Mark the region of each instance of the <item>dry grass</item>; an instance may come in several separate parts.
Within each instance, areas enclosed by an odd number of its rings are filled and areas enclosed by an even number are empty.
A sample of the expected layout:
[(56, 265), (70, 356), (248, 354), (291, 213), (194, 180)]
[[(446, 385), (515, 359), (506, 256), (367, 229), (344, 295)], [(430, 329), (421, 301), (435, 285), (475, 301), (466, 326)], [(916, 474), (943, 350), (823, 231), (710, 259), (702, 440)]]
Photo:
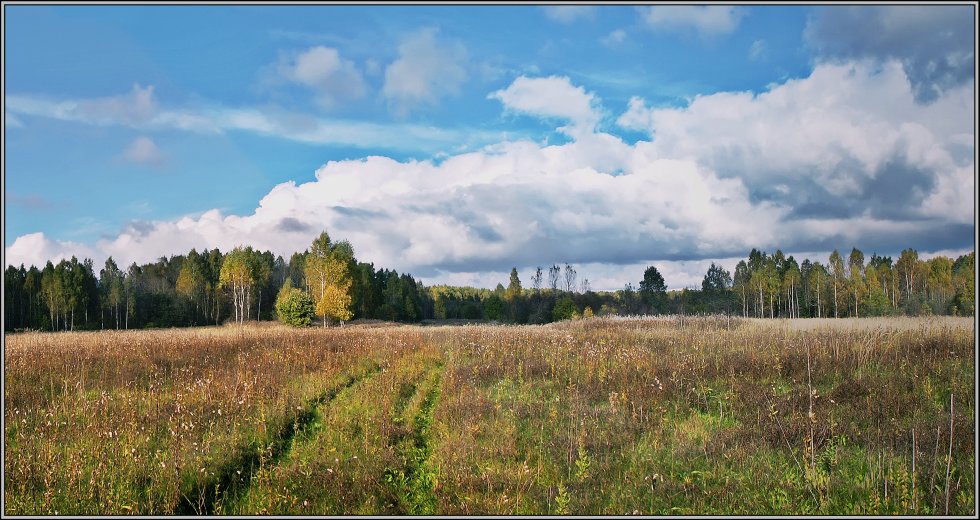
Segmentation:
[(4, 475), (6, 514), (165, 514), (177, 512), (319, 514), (435, 512), (443, 514), (781, 514), (972, 514), (974, 510), (974, 323), (962, 318), (827, 320), (756, 320), (668, 317), (657, 319), (594, 319), (539, 326), (364, 326), (299, 330), (270, 326), (120, 332), (19, 334), (5, 337), (5, 446)]

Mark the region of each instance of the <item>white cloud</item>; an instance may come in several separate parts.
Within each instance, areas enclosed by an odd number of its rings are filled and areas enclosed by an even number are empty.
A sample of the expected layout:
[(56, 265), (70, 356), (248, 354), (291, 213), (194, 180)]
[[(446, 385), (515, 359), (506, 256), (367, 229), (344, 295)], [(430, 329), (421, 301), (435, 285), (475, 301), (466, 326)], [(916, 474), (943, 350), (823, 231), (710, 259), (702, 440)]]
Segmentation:
[(87, 104), (89, 100), (54, 100), (36, 96), (8, 95), (5, 99), (8, 111), (13, 113), (100, 126), (125, 126), (143, 130), (174, 129), (198, 133), (222, 133), (228, 131), (242, 131), (311, 144), (340, 145), (359, 147), (419, 151), (433, 153), (461, 146), (472, 148), (500, 139), (500, 133), (468, 128), (442, 128), (426, 125), (403, 123), (384, 124), (334, 118), (320, 118), (270, 107), (259, 108), (214, 106), (194, 108), (157, 109), (150, 119), (135, 120), (128, 116), (108, 112), (96, 117), (89, 112), (81, 112), (78, 107)]
[(871, 59), (883, 61), (897, 59), (901, 62), (919, 102), (926, 103), (933, 101), (946, 89), (975, 82), (975, 6), (961, 5), (928, 6), (924, 5), (867, 5), (842, 8), (838, 6), (815, 7), (808, 15), (803, 40), (820, 54), (820, 59)]
[(158, 107), (153, 94), (154, 86), (149, 86), (144, 88), (136, 84), (129, 94), (88, 99), (55, 101), (45, 98), (27, 96), (7, 95), (5, 99), (7, 111), (24, 115), (48, 117), (63, 120), (80, 122), (97, 125), (122, 125), (136, 127), (150, 123), (158, 113)]
[(69, 241), (58, 241), (47, 238), (44, 233), (40, 232), (19, 236), (10, 247), (5, 248), (5, 264), (17, 266), (22, 264), (29, 268), (32, 264), (40, 269), (50, 260), (55, 264), (63, 259), (67, 259), (74, 255), (80, 260), (84, 258), (100, 258), (98, 251), (86, 245)]
[(652, 28), (658, 30), (673, 30), (677, 31), (690, 30), (696, 31), (701, 38), (730, 34), (736, 29), (743, 15), (743, 11), (737, 7), (716, 5), (710, 6), (676, 5), (668, 6), (651, 6), (638, 8), (645, 23)]
[(278, 72), (283, 78), (306, 87), (317, 93), (317, 103), (326, 108), (332, 108), (339, 102), (363, 97), (367, 87), (360, 72), (352, 61), (342, 58), (336, 49), (322, 46), (316, 46), (296, 55), (281, 57), (278, 67)]
[(596, 11), (595, 6), (577, 5), (562, 5), (558, 6), (547, 6), (543, 7), (546, 17), (557, 22), (566, 24), (574, 22), (581, 19), (593, 19)]
[(156, 145), (153, 140), (145, 136), (140, 136), (134, 140), (128, 148), (123, 153), (121, 157), (125, 160), (131, 163), (158, 167), (164, 164), (166, 158), (162, 151)]
[(600, 43), (608, 47), (613, 47), (617, 46), (621, 44), (625, 41), (627, 34), (625, 30), (621, 29), (616, 29), (611, 32), (606, 36), (600, 39)]
[[(800, 216), (814, 213), (820, 217), (856, 217), (870, 210), (872, 217), (886, 220), (935, 218), (961, 224), (973, 223), (973, 206), (968, 200), (974, 188), (973, 137), (972, 119), (963, 115), (974, 113), (973, 89), (966, 86), (950, 90), (927, 107), (917, 104), (900, 62), (890, 62), (879, 67), (866, 63), (817, 66), (809, 77), (791, 80), (757, 95), (747, 92), (724, 92), (697, 97), (685, 108), (648, 108), (641, 98), (633, 98), (618, 123), (624, 127), (649, 131), (657, 156), (692, 159), (725, 177), (732, 176), (743, 179), (757, 197), (775, 200), (794, 207)], [(777, 190), (780, 184), (790, 189)]]
[(572, 85), (569, 77), (559, 76), (552, 76), (540, 78), (531, 78), (521, 75), (505, 89), (492, 92), (487, 98), (500, 100), (507, 109), (540, 117), (566, 119), (572, 122), (571, 130), (591, 133), (599, 119), (598, 100), (594, 94), (586, 92), (584, 88)]
[[(666, 261), (657, 259), (632, 262), (627, 264), (591, 263), (580, 263), (572, 264), (577, 273), (576, 284), (579, 288), (582, 280), (588, 278), (592, 291), (615, 291), (623, 289), (628, 282), (636, 290), (646, 268), (652, 265), (664, 276), (669, 291), (685, 288), (700, 288), (704, 275), (712, 262), (734, 273), (734, 267), (741, 258), (725, 258), (727, 259), (679, 261)], [(509, 268), (495, 271), (453, 272), (438, 272), (434, 277), (418, 277), (425, 285), (445, 284), (450, 285), (494, 288), (499, 282), (506, 287), (509, 281), (510, 272)], [(544, 274), (543, 286), (548, 286), (547, 276), (548, 268), (556, 262), (564, 269), (565, 262), (559, 258), (549, 263), (516, 266), (523, 288), (532, 289), (532, 280), (536, 267), (540, 265)]]
[(153, 94), (154, 86), (142, 87), (138, 84), (134, 84), (132, 91), (128, 95), (113, 96), (79, 101), (75, 107), (75, 111), (82, 117), (97, 120), (119, 120), (134, 124), (142, 123), (151, 119), (157, 111), (157, 104)]
[(284, 67), (284, 73), (293, 80), (308, 86), (316, 86), (334, 75), (341, 67), (342, 63), (336, 49), (317, 46), (302, 53)]
[[(98, 242), (89, 252), (114, 256), (122, 265), (216, 245), (224, 251), (244, 243), (285, 256), (304, 249), (324, 228), (336, 239), (350, 239), (359, 259), (413, 274), (430, 283), (451, 280), (486, 280), (517, 265), (522, 275), (535, 265), (570, 262), (598, 289), (619, 289), (627, 280), (636, 284), (646, 265), (658, 265), (672, 288), (698, 284), (712, 258), (729, 270), (750, 250), (821, 251), (854, 247), (889, 255), (911, 246), (924, 251), (964, 248), (973, 232), (973, 90), (951, 90), (926, 107), (916, 104), (900, 63), (877, 68), (861, 63), (844, 66), (819, 65), (810, 76), (777, 85), (762, 94), (722, 93), (698, 97), (685, 108), (651, 108), (635, 97), (619, 123), (650, 131), (654, 139), (630, 145), (607, 133), (572, 132), (572, 142), (548, 146), (524, 140), (500, 143), (435, 161), (398, 161), (380, 156), (329, 162), (316, 171), (316, 180), (300, 184), (288, 181), (273, 188), (250, 215), (226, 215), (216, 209), (170, 221), (131, 223), (115, 237)], [(494, 93), (508, 109), (573, 121), (593, 121), (598, 98), (562, 78), (518, 78), (510, 87)], [(11, 259), (83, 249), (84, 245), (54, 242), (39, 235), (22, 236), (7, 252)], [(275, 131), (274, 122), (244, 112), (221, 124)]]
[[(315, 182), (280, 184), (264, 197), (252, 215), (224, 215), (216, 210), (171, 221), (138, 223), (127, 227), (115, 239), (99, 241), (98, 250), (124, 263), (149, 261), (165, 254), (216, 246), (225, 250), (243, 243), (285, 255), (305, 248), (316, 234), (327, 228), (333, 237), (350, 239), (360, 259), (428, 278), (442, 272), (495, 271), (513, 264), (530, 265), (555, 261), (616, 263), (652, 256), (676, 260), (772, 242), (772, 231), (755, 223), (778, 221), (784, 211), (768, 204), (751, 204), (740, 181), (720, 179), (689, 161), (662, 160), (650, 155), (648, 142), (631, 147), (606, 134), (553, 147), (525, 141), (505, 143), (480, 151), (453, 156), (438, 164), (427, 161), (398, 162), (384, 157), (329, 162), (317, 171)], [(624, 173), (614, 176), (608, 167), (622, 167)]]
[(457, 41), (438, 40), (436, 29), (423, 29), (403, 40), (398, 47), (399, 57), (386, 67), (382, 93), (396, 113), (404, 115), (414, 108), (421, 105), (435, 105), (441, 97), (457, 94), (461, 85), (469, 78), (466, 69), (467, 52), (463, 44)]
[(652, 117), (653, 111), (647, 107), (642, 97), (634, 96), (630, 98), (628, 105), (628, 110), (617, 119), (617, 124), (625, 128), (633, 130), (646, 130), (652, 132), (654, 131)]

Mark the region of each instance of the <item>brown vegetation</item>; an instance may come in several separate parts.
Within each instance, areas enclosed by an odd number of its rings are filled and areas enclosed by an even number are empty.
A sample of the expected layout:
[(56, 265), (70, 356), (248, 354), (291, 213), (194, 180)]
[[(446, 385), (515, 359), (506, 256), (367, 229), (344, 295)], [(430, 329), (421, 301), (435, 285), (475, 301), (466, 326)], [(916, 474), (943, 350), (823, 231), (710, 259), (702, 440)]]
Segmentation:
[(5, 337), (5, 446), (4, 475), (6, 514), (73, 514), (264, 513), (289, 514), (427, 513), (454, 514), (778, 514), (972, 514), (974, 510), (974, 328), (969, 319), (765, 320), (666, 317), (657, 319), (591, 319), (540, 326), (348, 327), (319, 329), (255, 326), (124, 332), (16, 334)]

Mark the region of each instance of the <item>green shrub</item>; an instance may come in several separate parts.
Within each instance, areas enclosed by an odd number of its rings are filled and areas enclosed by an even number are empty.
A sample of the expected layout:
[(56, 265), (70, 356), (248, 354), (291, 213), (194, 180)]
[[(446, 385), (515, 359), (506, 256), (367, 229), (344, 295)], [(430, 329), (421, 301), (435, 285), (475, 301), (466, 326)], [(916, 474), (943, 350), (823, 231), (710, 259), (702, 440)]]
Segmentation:
[(486, 299), (484, 306), (484, 311), (487, 320), (498, 321), (502, 319), (504, 314), (504, 303), (502, 299), (495, 294)]
[(578, 312), (577, 308), (571, 297), (565, 296), (557, 301), (553, 310), (553, 317), (554, 321), (558, 321), (570, 319)]
[(303, 291), (293, 287), (289, 280), (279, 292), (275, 305), (278, 317), (281, 322), (296, 327), (306, 327), (310, 325), (315, 315), (315, 307), (312, 298)]

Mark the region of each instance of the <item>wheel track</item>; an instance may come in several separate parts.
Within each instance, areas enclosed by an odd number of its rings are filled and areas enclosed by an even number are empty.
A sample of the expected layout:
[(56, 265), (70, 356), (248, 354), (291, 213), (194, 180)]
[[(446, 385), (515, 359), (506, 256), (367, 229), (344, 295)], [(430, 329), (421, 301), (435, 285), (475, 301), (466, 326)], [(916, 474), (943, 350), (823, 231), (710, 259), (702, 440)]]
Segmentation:
[(219, 465), (214, 473), (215, 477), (195, 484), (190, 491), (182, 495), (181, 500), (172, 513), (178, 515), (213, 515), (218, 504), (230, 498), (235, 499), (249, 489), (252, 477), (259, 469), (276, 464), (289, 453), (295, 437), (307, 431), (322, 418), (319, 407), (333, 400), (342, 392), (360, 382), (367, 380), (380, 371), (380, 364), (373, 359), (370, 366), (361, 373), (348, 373), (344, 379), (308, 401), (277, 427), (273, 424), (274, 433), (261, 445), (254, 442), (242, 445), (234, 450), (236, 454)]
[[(401, 468), (386, 468), (382, 476), (384, 480), (389, 486), (395, 497), (395, 505), (399, 514), (420, 515), (435, 515), (437, 500), (435, 493), (436, 475), (427, 465), (432, 449), (430, 444), (429, 431), (435, 406), (441, 393), (441, 380), (443, 365), (438, 361), (435, 366), (428, 371), (420, 386), (425, 392), (420, 402), (410, 430), (400, 429), (392, 436), (391, 445), (399, 452), (403, 463)], [(405, 408), (419, 388), (401, 403), (401, 408), (396, 408), (398, 415), (396, 419), (403, 423), (408, 419), (404, 416)]]

